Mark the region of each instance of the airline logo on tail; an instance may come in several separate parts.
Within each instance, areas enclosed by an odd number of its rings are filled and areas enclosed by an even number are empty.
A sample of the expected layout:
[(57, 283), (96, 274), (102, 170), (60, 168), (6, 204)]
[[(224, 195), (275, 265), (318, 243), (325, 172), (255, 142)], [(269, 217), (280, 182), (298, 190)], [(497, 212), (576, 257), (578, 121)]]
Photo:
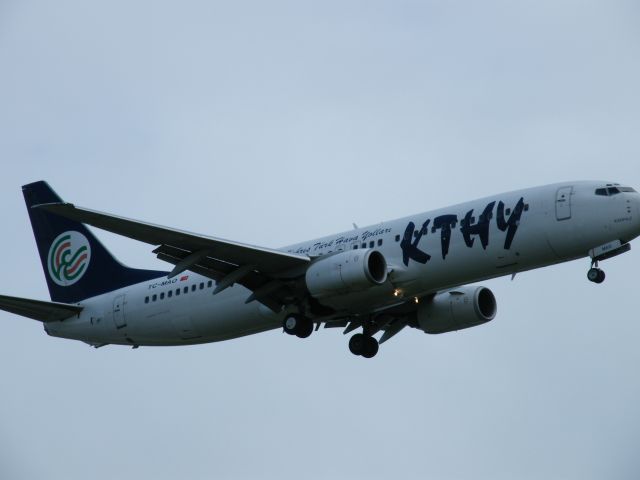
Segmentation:
[(71, 286), (80, 280), (87, 271), (91, 255), (91, 250), (89, 242), (83, 234), (75, 231), (69, 231), (61, 234), (54, 240), (50, 248), (48, 256), (48, 268), (51, 279), (59, 286)]

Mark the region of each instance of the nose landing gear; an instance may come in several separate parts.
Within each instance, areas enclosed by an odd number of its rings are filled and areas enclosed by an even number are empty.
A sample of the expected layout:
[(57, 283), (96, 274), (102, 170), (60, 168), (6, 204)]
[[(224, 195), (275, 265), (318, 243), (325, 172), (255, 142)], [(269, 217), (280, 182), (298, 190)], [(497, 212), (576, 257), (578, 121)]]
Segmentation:
[(588, 272), (587, 275), (588, 280), (594, 283), (599, 284), (603, 283), (606, 277), (605, 272), (598, 267), (598, 261), (592, 262), (592, 266)]
[(605, 272), (602, 270), (598, 268), (591, 268), (588, 272), (587, 277), (590, 281), (599, 284), (603, 283), (606, 277)]
[(616, 240), (594, 248), (589, 251), (589, 255), (591, 258), (591, 267), (587, 275), (589, 281), (599, 284), (603, 283), (606, 277), (604, 272), (598, 266), (598, 262), (612, 258), (627, 252), (631, 249), (630, 243), (624, 243), (620, 240)]

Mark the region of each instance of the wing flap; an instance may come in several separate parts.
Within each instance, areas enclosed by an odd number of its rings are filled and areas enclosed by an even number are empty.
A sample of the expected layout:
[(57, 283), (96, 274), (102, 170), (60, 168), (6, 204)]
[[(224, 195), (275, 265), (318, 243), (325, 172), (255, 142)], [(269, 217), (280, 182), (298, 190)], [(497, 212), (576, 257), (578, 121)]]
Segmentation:
[(15, 297), (5, 296), (0, 295), (0, 309), (14, 314), (26, 317), (43, 322), (48, 322), (61, 321), (79, 314), (84, 309), (81, 306)]
[[(255, 299), (262, 303), (275, 312), (279, 312), (282, 308), (283, 298), (275, 292), (271, 292), (271, 294), (260, 294), (260, 289), (264, 287), (271, 282), (270, 278), (255, 271), (250, 271), (235, 282), (245, 287), (256, 295)], [(205, 257), (189, 267), (189, 271), (205, 276), (214, 280), (218, 283), (223, 280), (228, 275), (232, 274), (238, 267), (209, 257)], [(166, 245), (163, 245), (154, 251), (159, 259), (175, 265), (179, 264), (190, 252), (178, 248)]]

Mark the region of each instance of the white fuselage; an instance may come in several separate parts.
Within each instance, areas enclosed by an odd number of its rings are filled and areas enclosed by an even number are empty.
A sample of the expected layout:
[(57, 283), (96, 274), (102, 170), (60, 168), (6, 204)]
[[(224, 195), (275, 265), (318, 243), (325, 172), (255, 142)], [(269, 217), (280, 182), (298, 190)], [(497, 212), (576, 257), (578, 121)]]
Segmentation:
[[(569, 182), (508, 193), (321, 238), (282, 249), (315, 258), (354, 248), (373, 248), (383, 253), (391, 272), (385, 284), (335, 300), (332, 306), (347, 314), (362, 315), (396, 304), (403, 299), (419, 298), (450, 288), (588, 256), (589, 250), (616, 240), (627, 242), (640, 235), (640, 194), (631, 192), (608, 196), (596, 196), (595, 190), (605, 186), (606, 182)], [(275, 313), (258, 302), (244, 303), (251, 293), (239, 284), (213, 296), (214, 282), (205, 277), (188, 272), (170, 280), (163, 278), (139, 284), (83, 301), (84, 311), (76, 318), (46, 324), (47, 332), (53, 336), (81, 340), (94, 345), (111, 344), (140, 345), (180, 345), (221, 341), (281, 327), (287, 311)], [(412, 235), (407, 244), (406, 235)], [(520, 202), (520, 219), (517, 214)]]

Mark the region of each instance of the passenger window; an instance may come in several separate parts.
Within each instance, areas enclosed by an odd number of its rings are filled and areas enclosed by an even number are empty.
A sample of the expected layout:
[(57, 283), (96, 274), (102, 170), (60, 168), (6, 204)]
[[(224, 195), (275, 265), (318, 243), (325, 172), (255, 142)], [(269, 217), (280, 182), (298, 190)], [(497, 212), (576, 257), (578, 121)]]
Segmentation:
[(353, 249), (358, 249), (358, 245), (356, 243), (354, 246), (353, 244)]
[(399, 236), (401, 235), (396, 235), (395, 237), (395, 241), (398, 242), (399, 242), (401, 237)]
[(195, 292), (197, 288), (197, 285), (193, 284), (195, 285), (192, 285), (191, 290), (193, 292)]
[(154, 302), (157, 301), (157, 295), (154, 294), (152, 297), (152, 301)]
[(509, 208), (507, 208), (505, 212), (506, 217), (507, 216), (510, 216), (511, 213), (511, 209)]
[(171, 290), (167, 292), (169, 293), (167, 294), (168, 298), (171, 298), (173, 295), (173, 291)]
[(361, 248), (366, 248), (366, 243), (362, 243)]
[(177, 290), (176, 288), (175, 295), (178, 296), (179, 296), (181, 292), (182, 291), (178, 288)]
[(183, 289), (183, 293), (186, 294), (187, 294), (189, 289), (188, 288), (186, 285)]
[(525, 204), (524, 207), (524, 211), (529, 211), (529, 204)]
[(374, 248), (375, 244), (374, 240), (373, 242), (372, 240), (369, 244), (369, 248)]
[(202, 290), (204, 289), (204, 282), (201, 282), (199, 287), (201, 291)]
[(149, 302), (149, 297), (147, 297), (149, 296), (145, 297), (145, 304), (148, 304)]
[(379, 239), (377, 243), (379, 245), (377, 246), (382, 246), (383, 242), (383, 239)]
[(165, 296), (164, 292), (163, 291), (160, 295), (160, 300), (163, 300)]
[(207, 287), (210, 288), (211, 288), (213, 283), (210, 279), (207, 284)]

